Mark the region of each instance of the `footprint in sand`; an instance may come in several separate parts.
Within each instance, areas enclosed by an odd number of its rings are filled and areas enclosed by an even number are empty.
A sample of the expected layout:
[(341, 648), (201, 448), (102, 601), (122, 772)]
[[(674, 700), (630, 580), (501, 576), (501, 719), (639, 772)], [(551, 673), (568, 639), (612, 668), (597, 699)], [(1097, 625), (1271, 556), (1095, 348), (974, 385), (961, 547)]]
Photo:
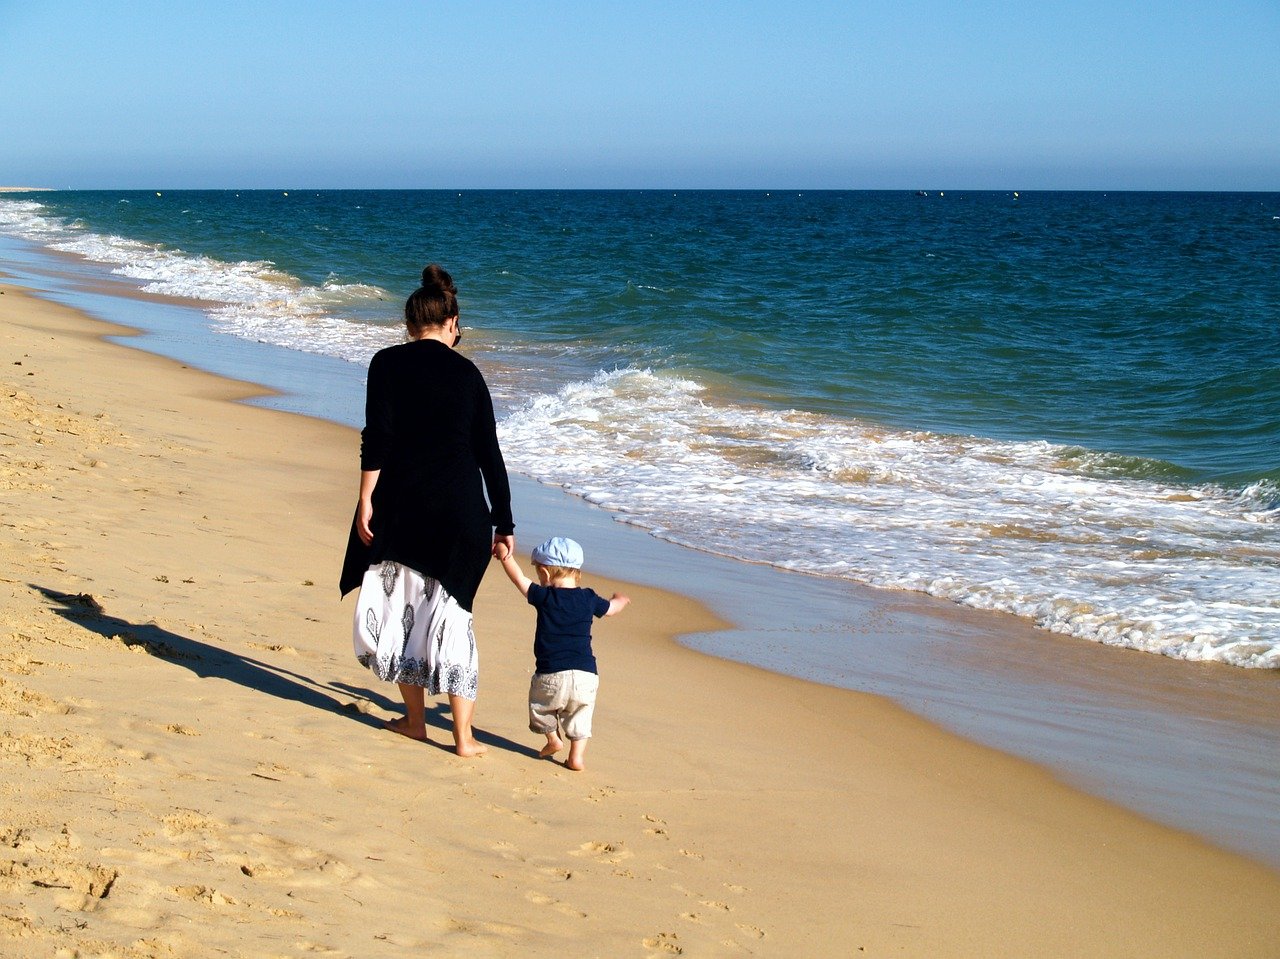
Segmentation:
[(285, 775), (300, 775), (297, 771), (287, 766), (274, 762), (261, 761), (257, 763), (254, 775), (260, 778), (270, 779), (276, 781), (280, 781), (280, 778)]
[(224, 907), (240, 905), (239, 901), (232, 897), (226, 895), (215, 889), (201, 885), (187, 885), (173, 888), (173, 892), (181, 898), (190, 901), (199, 902), (216, 907)]
[(622, 842), (613, 842), (593, 841), (582, 844), (577, 850), (571, 850), (569, 854), (577, 856), (592, 856), (599, 857), (604, 861), (615, 865), (633, 855), (630, 850), (625, 849)]
[(291, 885), (296, 888), (331, 886), (347, 882), (366, 886), (370, 879), (344, 862), (321, 851), (255, 832), (247, 837), (240, 837), (238, 841), (251, 847), (255, 855), (240, 868), (243, 873), (245, 864), (253, 871), (254, 878), (288, 877)]
[(526, 899), (536, 905), (554, 909), (561, 914), (571, 918), (587, 918), (587, 914), (557, 899), (534, 891), (528, 891), (525, 895)]
[(168, 932), (164, 938), (151, 937), (139, 939), (132, 943), (128, 955), (144, 956), (148, 959), (179, 959), (183, 956), (191, 954), (196, 948), (195, 943), (181, 933)]
[(501, 856), (504, 860), (522, 862), (526, 861), (524, 856), (520, 855), (515, 844), (504, 840), (500, 840), (491, 844), (490, 848)]
[(26, 828), (7, 828), (0, 832), (0, 845), (9, 848), (17, 850), (22, 848), (31, 842), (31, 834)]
[(159, 754), (149, 751), (123, 746), (117, 743), (111, 744), (115, 746), (117, 755), (126, 759), (133, 760), (138, 760), (146, 762), (157, 762), (168, 766), (167, 757), (164, 757)]
[(298, 655), (297, 649), (291, 646), (282, 644), (268, 644), (250, 641), (244, 644), (248, 647), (273, 652), (277, 652), (292, 655)]
[(164, 817), (161, 820), (166, 835), (170, 840), (194, 836), (203, 836), (210, 833), (222, 832), (227, 827), (222, 823), (191, 809), (180, 809), (174, 813)]
[(517, 810), (503, 807), (489, 802), (486, 807), (489, 811), (498, 813), (509, 816), (523, 822), (533, 825), (541, 825), (541, 821), (532, 816)]
[(305, 941), (299, 941), (296, 945), (302, 952), (320, 955), (338, 957), (346, 956), (346, 953), (323, 944)]
[(642, 944), (646, 949), (653, 950), (662, 955), (682, 955), (684, 950), (679, 944), (679, 937), (674, 933), (661, 932), (656, 935), (642, 940)]
[(45, 862), (34, 864), (23, 862), (0, 862), (0, 888), (15, 891), (29, 887), (57, 892), (59, 905), (63, 908), (84, 912), (92, 910), (109, 895), (119, 875), (117, 870), (97, 865), (69, 862)]
[(544, 875), (555, 878), (560, 881), (567, 881), (572, 879), (574, 875), (572, 871), (561, 868), (551, 867), (539, 867), (538, 871)]
[(240, 869), (241, 873), (247, 877), (262, 880), (276, 880), (288, 878), (294, 874), (295, 870), (286, 866), (275, 865), (260, 861), (252, 861), (241, 864)]
[(35, 735), (15, 735), (5, 732), (0, 734), (0, 756), (18, 758), (33, 766), (48, 766), (56, 764), (79, 766), (90, 768), (108, 768), (117, 764), (114, 760), (108, 760), (79, 737), (74, 738), (64, 737), (54, 738)]
[[(46, 666), (44, 662), (33, 659), (24, 654), (16, 653), (7, 649), (0, 652), (0, 664), (7, 672), (17, 675), (30, 675), (36, 671), (36, 667)], [(30, 635), (19, 631), (13, 633), (11, 642), (31, 644), (37, 641)]]
[(10, 680), (0, 678), (0, 712), (32, 718), (41, 713), (69, 714), (73, 711), (71, 706), (52, 699), (45, 695), (25, 688)]
[(166, 643), (141, 639), (128, 631), (115, 634), (112, 638), (122, 644), (129, 652), (169, 660), (198, 660), (203, 659), (199, 654), (180, 652)]
[(0, 912), (0, 941), (6, 941), (34, 937), (40, 935), (40, 930), (30, 919), (24, 916), (10, 916)]

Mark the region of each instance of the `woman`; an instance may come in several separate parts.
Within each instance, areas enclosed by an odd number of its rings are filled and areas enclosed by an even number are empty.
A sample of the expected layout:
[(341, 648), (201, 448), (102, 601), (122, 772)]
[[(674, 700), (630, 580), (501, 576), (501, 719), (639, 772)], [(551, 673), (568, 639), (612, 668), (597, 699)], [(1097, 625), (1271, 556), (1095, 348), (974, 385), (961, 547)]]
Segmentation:
[(366, 425), (362, 433), (359, 499), (340, 582), (343, 595), (360, 586), (353, 636), (357, 658), (383, 680), (397, 682), (406, 710), (405, 718), (387, 723), (387, 728), (412, 739), (426, 740), (424, 693), (449, 695), (455, 750), (459, 756), (476, 756), (486, 750), (473, 736), (471, 723), (477, 694), (478, 662), (472, 627), (472, 603), (496, 544), (515, 549), (509, 484), (497, 439), (492, 402), (483, 377), (473, 363), (453, 350), (461, 337), (456, 290), (449, 274), (437, 265), (424, 268), (421, 287), (410, 296), (404, 309), (409, 342), (379, 351), (368, 368)]

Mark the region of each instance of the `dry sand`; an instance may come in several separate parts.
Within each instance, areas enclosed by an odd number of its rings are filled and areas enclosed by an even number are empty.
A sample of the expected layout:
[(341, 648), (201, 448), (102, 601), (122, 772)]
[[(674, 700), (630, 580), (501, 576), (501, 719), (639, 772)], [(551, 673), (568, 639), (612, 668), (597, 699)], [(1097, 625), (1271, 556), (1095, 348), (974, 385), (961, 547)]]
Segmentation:
[[(1280, 954), (1280, 875), (1063, 785), (1038, 767), (957, 738), (875, 697), (805, 683), (700, 655), (673, 642), (675, 632), (713, 628), (712, 616), (682, 597), (628, 585), (632, 608), (596, 626), (603, 681), (594, 739), (583, 774), (540, 759), (524, 718), (533, 615), (494, 565), (476, 603), (483, 676), (476, 724), (489, 755), (467, 762), (448, 753), (447, 715), (430, 711), (432, 744), (416, 744), (377, 728), (395, 712), (396, 693), (353, 662), (349, 634), (352, 599), (339, 603), (335, 582), (355, 492), (357, 435), (350, 429), (231, 402), (258, 390), (101, 340), (121, 330), (0, 285), (0, 623), (0, 956), (541, 956), (1274, 957)], [(621, 585), (587, 576), (602, 593)]]

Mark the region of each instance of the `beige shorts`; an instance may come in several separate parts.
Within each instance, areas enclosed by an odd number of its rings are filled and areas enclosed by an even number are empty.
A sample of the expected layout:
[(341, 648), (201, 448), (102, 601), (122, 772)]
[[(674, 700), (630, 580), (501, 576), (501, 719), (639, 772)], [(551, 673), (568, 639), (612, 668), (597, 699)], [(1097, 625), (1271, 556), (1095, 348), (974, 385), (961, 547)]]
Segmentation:
[(544, 674), (536, 673), (532, 676), (529, 695), (529, 727), (532, 732), (546, 734), (562, 729), (566, 738), (572, 741), (590, 738), (592, 734), (592, 720), (599, 680), (597, 674), (578, 669)]

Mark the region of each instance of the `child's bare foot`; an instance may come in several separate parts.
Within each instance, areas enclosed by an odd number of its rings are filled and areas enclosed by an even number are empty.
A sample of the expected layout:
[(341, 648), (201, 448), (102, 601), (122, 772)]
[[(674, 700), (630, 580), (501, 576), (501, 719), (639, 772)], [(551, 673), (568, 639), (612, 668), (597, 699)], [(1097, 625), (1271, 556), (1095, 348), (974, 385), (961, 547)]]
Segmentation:
[(584, 755), (588, 739), (571, 740), (569, 755), (565, 761), (565, 765), (569, 770), (580, 771), (585, 768)]
[(547, 742), (539, 752), (539, 758), (545, 758), (552, 756), (563, 748), (563, 742), (556, 733), (546, 733)]
[(465, 758), (471, 758), (481, 756), (487, 753), (487, 747), (477, 741), (473, 738), (455, 743), (455, 751), (458, 756)]
[(427, 736), (424, 724), (416, 728), (410, 726), (407, 717), (403, 717), (383, 722), (383, 728), (416, 741), (427, 741)]

